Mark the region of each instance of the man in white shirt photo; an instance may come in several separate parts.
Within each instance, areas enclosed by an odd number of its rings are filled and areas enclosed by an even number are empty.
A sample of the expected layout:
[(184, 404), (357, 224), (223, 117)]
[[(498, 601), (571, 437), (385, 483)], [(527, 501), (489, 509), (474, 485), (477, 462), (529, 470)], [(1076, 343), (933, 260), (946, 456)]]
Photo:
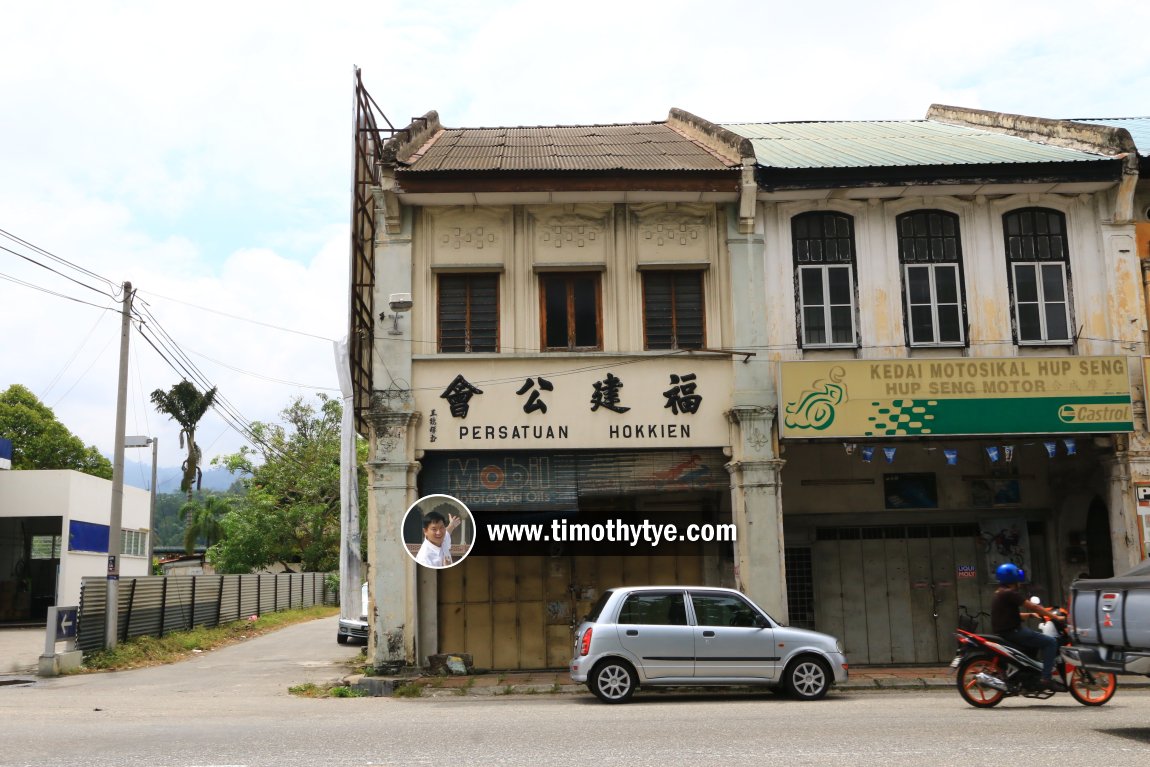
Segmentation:
[(440, 568), (449, 567), (452, 563), (451, 547), (452, 543), (451, 532), (460, 524), (461, 520), (457, 514), (450, 514), (450, 522), (436, 509), (423, 516), (423, 524), (424, 540), (415, 558), (417, 563), (434, 568)]

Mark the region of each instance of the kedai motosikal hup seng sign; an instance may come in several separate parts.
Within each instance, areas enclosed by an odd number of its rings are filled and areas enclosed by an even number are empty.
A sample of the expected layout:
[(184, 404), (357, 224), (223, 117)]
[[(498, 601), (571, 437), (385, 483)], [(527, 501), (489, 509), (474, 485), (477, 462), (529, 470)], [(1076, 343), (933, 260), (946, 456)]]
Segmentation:
[(955, 435), (1044, 434), (1133, 431), (1129, 365), (1126, 357), (960, 358), (909, 360), (846, 360), (785, 362), (780, 364), (780, 428), (783, 438), (820, 438)]

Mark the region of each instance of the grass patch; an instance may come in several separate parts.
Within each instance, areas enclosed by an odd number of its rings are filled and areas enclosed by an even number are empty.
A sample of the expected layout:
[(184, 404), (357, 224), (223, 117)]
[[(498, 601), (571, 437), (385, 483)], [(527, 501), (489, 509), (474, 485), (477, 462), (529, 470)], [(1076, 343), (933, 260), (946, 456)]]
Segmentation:
[(359, 688), (342, 685), (337, 685), (330, 688), (328, 697), (339, 698), (367, 697), (367, 692)]
[(456, 694), (463, 696), (467, 695), (471, 688), (475, 685), (476, 681), (475, 677), (470, 677), (464, 685), (456, 689)]
[(183, 660), (201, 652), (213, 650), (252, 638), (294, 624), (332, 616), (338, 613), (338, 607), (321, 605), (313, 607), (265, 614), (253, 620), (247, 619), (215, 627), (198, 627), (192, 630), (169, 633), (162, 637), (142, 636), (120, 643), (114, 648), (94, 651), (85, 657), (82, 671), (121, 670), (166, 664)]
[(362, 689), (341, 685), (317, 685), (313, 683), (306, 683), (288, 687), (288, 693), (299, 697), (316, 698), (341, 698), (366, 697), (367, 693)]
[(409, 682), (396, 687), (393, 693), (393, 697), (410, 698), (415, 698), (422, 697), (423, 693), (423, 685), (413, 682)]
[(288, 692), (293, 695), (312, 698), (321, 697), (322, 689), (317, 685), (311, 682), (292, 686), (288, 688)]

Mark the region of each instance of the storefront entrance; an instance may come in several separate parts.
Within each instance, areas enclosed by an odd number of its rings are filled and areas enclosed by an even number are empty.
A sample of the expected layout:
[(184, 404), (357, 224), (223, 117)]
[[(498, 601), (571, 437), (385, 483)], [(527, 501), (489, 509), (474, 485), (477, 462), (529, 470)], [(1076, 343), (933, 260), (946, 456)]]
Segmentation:
[(470, 653), (477, 668), (502, 669), (566, 668), (571, 658), (574, 629), (604, 589), (626, 585), (730, 585), (733, 556), (732, 542), (680, 542), (644, 548), (602, 541), (490, 544), (485, 527), (489, 524), (545, 524), (605, 526), (615, 523), (689, 525), (729, 523), (729, 479), (720, 450), (606, 453), (445, 455), (427, 457), (420, 475), (421, 493), (443, 492), (465, 501), (476, 518), (477, 531), (474, 552), (458, 565), (437, 573), (437, 651)]
[(537, 669), (566, 667), (572, 656), (573, 630), (602, 591), (615, 586), (657, 584), (694, 584), (702, 582), (702, 556), (686, 554), (669, 556), (471, 557), (456, 567), (438, 573), (438, 644), (442, 652), (466, 651), (472, 655), (475, 667), (491, 669)]
[[(961, 524), (899, 525), (818, 527), (812, 547), (812, 575), (816, 629), (841, 637), (851, 664), (929, 664), (949, 661), (955, 650), (954, 632), (961, 604), (973, 615), (988, 610), (995, 583), (987, 563), (994, 560), (995, 539), (976, 524)], [(1030, 551), (1042, 552), (1040, 526), (1030, 525)], [(988, 616), (981, 616), (981, 630), (990, 631)]]

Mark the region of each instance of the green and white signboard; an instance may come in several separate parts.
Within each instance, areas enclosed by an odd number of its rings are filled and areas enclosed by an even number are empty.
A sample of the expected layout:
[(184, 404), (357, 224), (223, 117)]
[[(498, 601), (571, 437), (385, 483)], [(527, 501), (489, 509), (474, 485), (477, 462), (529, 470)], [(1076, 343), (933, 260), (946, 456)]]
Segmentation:
[(781, 434), (784, 438), (821, 438), (961, 435), (1110, 433), (1134, 431), (1127, 357), (981, 358), (906, 360), (847, 360), (784, 362), (780, 364)]

